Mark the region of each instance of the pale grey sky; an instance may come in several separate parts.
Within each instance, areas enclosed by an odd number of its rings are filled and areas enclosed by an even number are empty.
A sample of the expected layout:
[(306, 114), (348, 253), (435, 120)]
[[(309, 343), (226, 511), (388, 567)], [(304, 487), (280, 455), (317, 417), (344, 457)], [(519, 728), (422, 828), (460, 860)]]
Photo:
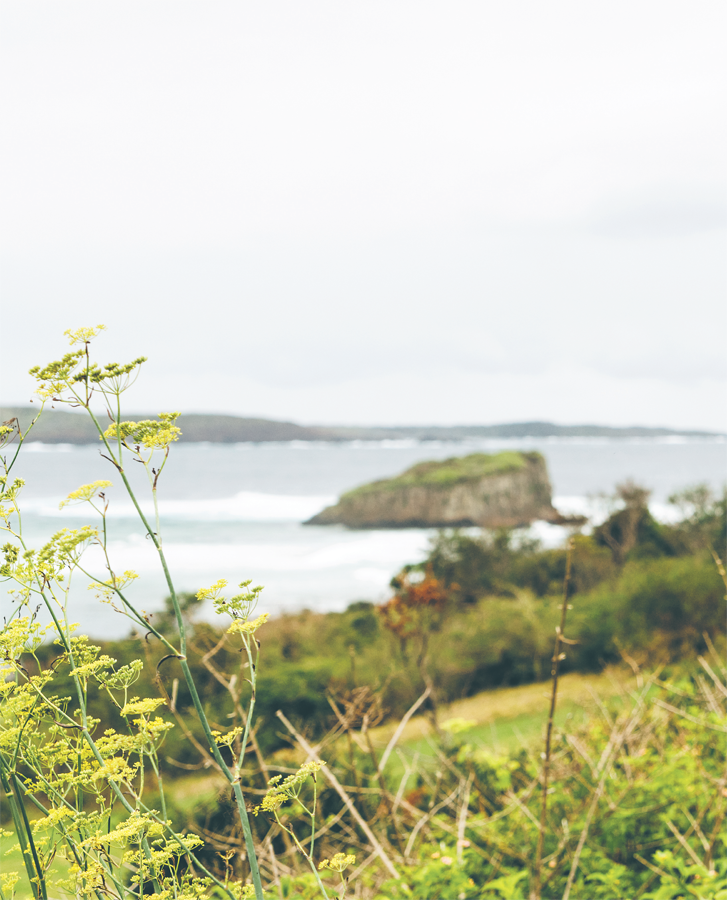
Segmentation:
[(63, 329), (105, 321), (110, 331), (97, 343), (100, 360), (150, 356), (129, 404), (139, 410), (227, 411), (320, 423), (483, 423), (529, 419), (727, 429), (725, 266), (725, 5), (720, 0), (619, 2), (366, 0), (190, 2), (183, 0), (27, 0), (0, 3), (2, 242), (2, 401), (24, 402), (32, 390), (27, 368), (64, 353)]

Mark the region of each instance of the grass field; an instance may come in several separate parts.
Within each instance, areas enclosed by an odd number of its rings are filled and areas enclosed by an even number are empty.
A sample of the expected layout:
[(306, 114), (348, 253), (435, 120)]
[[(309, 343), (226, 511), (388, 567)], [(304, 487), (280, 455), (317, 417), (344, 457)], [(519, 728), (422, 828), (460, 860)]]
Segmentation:
[[(539, 740), (547, 720), (550, 696), (550, 681), (487, 691), (439, 708), (440, 723), (446, 724), (448, 720), (459, 719), (472, 722), (472, 727), (465, 732), (468, 740), (490, 746), (494, 750), (508, 750), (514, 746)], [(622, 669), (613, 668), (599, 674), (571, 673), (560, 677), (556, 720), (561, 723), (569, 716), (581, 719), (598, 709), (598, 698), (607, 699), (633, 688), (633, 678)], [(400, 739), (401, 744), (412, 746), (428, 741), (432, 734), (432, 729), (428, 716), (414, 716), (407, 724)], [(371, 731), (375, 746), (384, 747), (395, 731), (396, 723), (388, 723)]]

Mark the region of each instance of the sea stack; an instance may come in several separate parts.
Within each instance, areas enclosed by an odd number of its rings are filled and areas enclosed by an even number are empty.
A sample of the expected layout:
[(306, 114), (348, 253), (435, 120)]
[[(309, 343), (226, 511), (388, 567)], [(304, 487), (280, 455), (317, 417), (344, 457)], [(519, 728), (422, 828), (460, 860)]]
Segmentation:
[(396, 477), (366, 484), (342, 495), (336, 505), (328, 507), (305, 523), (311, 525), (342, 524), (352, 529), (382, 528), (479, 526), (489, 528), (525, 526), (538, 519), (558, 523), (565, 520), (552, 505), (552, 492), (544, 457), (536, 452), (505, 451), (494, 455), (479, 453), (457, 458), (419, 463)]

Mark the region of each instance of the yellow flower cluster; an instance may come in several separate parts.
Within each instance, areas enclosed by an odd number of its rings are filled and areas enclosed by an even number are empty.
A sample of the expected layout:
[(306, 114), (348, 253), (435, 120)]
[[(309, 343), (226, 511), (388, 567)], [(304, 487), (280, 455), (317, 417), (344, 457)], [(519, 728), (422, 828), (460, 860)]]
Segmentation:
[(265, 613), (252, 621), (246, 621), (242, 619), (235, 619), (231, 625), (227, 630), (227, 634), (242, 634), (253, 635), (260, 627), (266, 623), (269, 617), (269, 613)]
[(337, 853), (330, 859), (326, 859), (321, 862), (318, 867), (319, 870), (327, 869), (336, 872), (341, 873), (350, 865), (355, 863), (356, 859), (355, 855), (341, 853)]
[(144, 715), (152, 713), (161, 705), (163, 705), (165, 701), (159, 698), (146, 698), (142, 699), (136, 698), (127, 703), (121, 710), (121, 715), (127, 717), (133, 715)]
[(70, 503), (78, 501), (79, 502), (89, 501), (95, 496), (104, 488), (112, 486), (112, 482), (107, 480), (98, 480), (91, 483), (83, 485), (72, 492), (59, 505), (59, 509), (61, 509)]
[(122, 690), (127, 688), (137, 681), (143, 668), (143, 662), (137, 659), (128, 664), (121, 667), (115, 671), (107, 674), (102, 680), (104, 686), (113, 690)]
[(33, 832), (36, 833), (41, 830), (45, 830), (50, 828), (54, 828), (59, 822), (66, 818), (75, 816), (77, 811), (67, 806), (62, 806), (50, 810), (47, 815), (35, 820), (33, 824)]
[(70, 879), (66, 882), (59, 882), (60, 886), (71, 888), (77, 898), (86, 898), (90, 900), (99, 896), (100, 891), (105, 887), (105, 872), (103, 866), (96, 860), (85, 858), (83, 868), (74, 863), (69, 869)]
[(77, 561), (84, 549), (86, 544), (98, 538), (98, 530), (89, 526), (84, 526), (79, 529), (62, 529), (53, 535), (50, 541), (42, 547), (38, 554), (38, 568), (41, 572), (51, 575), (55, 569), (59, 569), (71, 562)]
[(116, 662), (116, 660), (106, 655), (102, 655), (96, 659), (85, 663), (76, 667), (70, 671), (69, 675), (86, 678), (92, 675), (96, 675), (105, 669), (111, 668)]
[(131, 841), (137, 842), (144, 836), (150, 837), (159, 836), (163, 833), (164, 827), (161, 823), (154, 821), (150, 814), (134, 810), (127, 819), (121, 822), (113, 829), (107, 832), (100, 832), (87, 839), (83, 844), (97, 846), (119, 843), (125, 844)]
[(75, 330), (69, 329), (64, 331), (64, 335), (68, 337), (71, 345), (82, 343), (83, 344), (87, 343), (97, 336), (101, 331), (106, 330), (106, 326), (102, 324), (95, 327), (83, 327)]
[(2, 477), (0, 480), (0, 485), (2, 489), (1, 493), (2, 497), (5, 501), (14, 501), (25, 484), (24, 478), (15, 478), (8, 487), (7, 482), (7, 477)]
[[(82, 634), (81, 636), (71, 637), (69, 641), (70, 647), (70, 654), (63, 654), (72, 662), (73, 667), (69, 674), (81, 678), (87, 678), (92, 675), (98, 677), (99, 673), (112, 668), (116, 660), (106, 655), (99, 655), (101, 648), (89, 642), (88, 636)], [(54, 643), (63, 645), (63, 641), (58, 637)]]
[(169, 730), (173, 729), (174, 725), (164, 721), (160, 716), (149, 720), (141, 718), (133, 720), (133, 724), (139, 729), (142, 735), (151, 741), (155, 741)]
[(101, 779), (109, 781), (130, 783), (135, 778), (137, 771), (142, 763), (136, 762), (130, 765), (123, 757), (118, 757), (114, 756), (107, 759), (104, 765), (96, 770), (93, 775), (93, 780), (97, 781)]
[(2, 890), (3, 894), (7, 896), (13, 896), (14, 889), (19, 880), (19, 874), (16, 872), (8, 872), (10, 871), (0, 874), (0, 890)]
[(281, 775), (275, 776), (268, 781), (269, 789), (262, 801), (254, 810), (256, 816), (260, 810), (274, 812), (285, 802), (299, 798), (303, 783), (310, 777), (315, 778), (316, 774), (325, 764), (324, 762), (310, 761), (301, 766), (297, 773), (287, 776), (283, 781)]
[(231, 890), (236, 900), (252, 900), (255, 896), (255, 887), (251, 884), (244, 884), (241, 882), (237, 882), (233, 883), (231, 881), (228, 885), (229, 890)]
[(128, 754), (139, 750), (142, 743), (144, 743), (144, 739), (135, 734), (122, 734), (112, 729), (106, 729), (104, 734), (96, 739), (96, 745), (102, 757), (107, 758), (120, 753), (124, 753)]
[(216, 614), (227, 614), (237, 620), (247, 621), (257, 605), (259, 597), (263, 589), (262, 585), (250, 588), (252, 581), (247, 580), (239, 584), (243, 592), (228, 599), (220, 596), (220, 592), (227, 582), (221, 579), (211, 588), (198, 594), (199, 599), (212, 599)]
[(243, 733), (243, 728), (238, 726), (225, 734), (214, 730), (211, 732), (217, 745), (230, 747), (237, 737)]
[(211, 600), (216, 600), (219, 596), (220, 592), (226, 587), (228, 583), (226, 579), (220, 579), (208, 588), (202, 588), (197, 592), (196, 596), (200, 601)]
[(138, 422), (129, 421), (111, 424), (104, 433), (104, 437), (108, 440), (115, 440), (119, 438), (129, 448), (133, 446), (142, 446), (148, 449), (165, 449), (181, 435), (181, 429), (173, 424), (181, 413), (175, 412), (173, 413), (159, 413), (159, 421), (145, 420)]
[[(137, 870), (137, 874), (132, 877), (132, 883), (137, 885), (140, 881), (140, 875), (144, 876), (145, 882), (154, 877), (163, 882), (163, 869), (170, 865), (174, 865), (176, 858), (196, 849), (204, 844), (203, 840), (195, 834), (173, 834), (172, 838), (163, 838), (152, 842), (154, 848), (150, 851), (129, 850), (124, 853), (123, 862)], [(145, 832), (148, 837), (163, 833), (163, 826), (156, 823)], [(196, 894), (189, 894), (190, 898)]]
[(139, 577), (138, 573), (132, 570), (125, 570), (120, 577), (112, 573), (112, 578), (105, 581), (93, 582), (86, 586), (90, 590), (95, 590), (98, 596), (105, 598), (102, 602), (107, 602), (119, 591)]
[(6, 624), (0, 632), (0, 658), (10, 661), (17, 659), (22, 653), (35, 651), (41, 644), (49, 626), (43, 627), (28, 616), (12, 620)]

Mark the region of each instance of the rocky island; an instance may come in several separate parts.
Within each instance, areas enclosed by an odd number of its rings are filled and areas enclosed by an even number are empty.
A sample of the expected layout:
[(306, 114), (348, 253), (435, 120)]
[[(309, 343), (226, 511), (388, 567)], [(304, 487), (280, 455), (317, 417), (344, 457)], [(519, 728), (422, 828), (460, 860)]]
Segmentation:
[(505, 451), (494, 455), (479, 453), (457, 458), (419, 463), (395, 477), (366, 484), (342, 495), (336, 505), (328, 507), (305, 523), (312, 525), (342, 524), (350, 528), (452, 527), (477, 526), (490, 528), (523, 526), (538, 520), (560, 523), (566, 521), (552, 505), (552, 492), (544, 457), (536, 452)]

